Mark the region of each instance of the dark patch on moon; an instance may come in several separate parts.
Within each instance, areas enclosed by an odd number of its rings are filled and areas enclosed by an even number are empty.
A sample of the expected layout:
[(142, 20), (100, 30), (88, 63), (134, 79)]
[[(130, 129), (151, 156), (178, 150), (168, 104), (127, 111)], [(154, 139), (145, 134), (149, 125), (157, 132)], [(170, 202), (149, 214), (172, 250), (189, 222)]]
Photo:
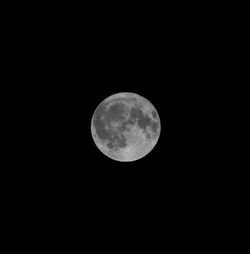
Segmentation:
[(154, 119), (158, 118), (157, 117), (157, 114), (155, 110), (152, 110), (151, 114)]
[[(146, 134), (146, 128), (149, 126), (154, 134), (157, 134), (159, 123), (152, 120), (149, 116), (144, 114), (142, 110), (138, 107), (132, 107), (130, 111), (130, 116), (127, 120), (122, 122), (122, 124), (119, 128), (119, 132), (129, 131), (130, 127), (137, 123), (140, 129), (142, 129), (143, 133)], [(150, 138), (150, 135), (146, 135), (146, 138)]]
[(120, 102), (117, 103), (112, 105), (111, 105), (109, 109), (106, 114), (105, 119), (108, 121), (121, 121), (125, 119), (125, 115), (124, 117), (125, 111), (126, 109), (124, 104)]
[(107, 142), (107, 146), (110, 150), (111, 149), (117, 150), (119, 148), (123, 148), (127, 146), (126, 139), (126, 137), (117, 131), (113, 130), (111, 124), (112, 121), (120, 121), (124, 120), (124, 116), (123, 115), (125, 110), (124, 106), (125, 105), (121, 103), (117, 103), (115, 104), (110, 106), (109, 110), (107, 112), (106, 107), (106, 105), (104, 104), (99, 105), (98, 109), (96, 110), (95, 115), (93, 121), (93, 126), (95, 127), (96, 133), (101, 142)]

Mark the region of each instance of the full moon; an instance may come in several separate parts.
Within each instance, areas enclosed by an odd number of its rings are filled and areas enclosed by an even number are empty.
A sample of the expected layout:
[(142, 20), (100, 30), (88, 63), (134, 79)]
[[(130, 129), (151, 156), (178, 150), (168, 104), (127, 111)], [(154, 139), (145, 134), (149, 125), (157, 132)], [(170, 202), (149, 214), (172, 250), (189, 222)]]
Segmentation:
[(152, 151), (159, 139), (161, 128), (160, 119), (158, 113), (153, 105), (146, 99), (138, 94), (125, 92), (127, 93), (118, 93), (110, 96), (101, 102), (97, 107), (93, 115), (91, 122), (91, 131), (93, 139), (100, 151), (111, 159), (123, 162), (135, 161), (142, 158)]

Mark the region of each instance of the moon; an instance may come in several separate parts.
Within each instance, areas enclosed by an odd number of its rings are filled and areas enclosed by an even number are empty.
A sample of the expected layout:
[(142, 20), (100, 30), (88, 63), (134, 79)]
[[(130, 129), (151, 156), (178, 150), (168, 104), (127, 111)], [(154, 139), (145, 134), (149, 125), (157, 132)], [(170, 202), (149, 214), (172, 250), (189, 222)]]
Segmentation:
[(139, 160), (151, 152), (159, 140), (161, 129), (160, 119), (158, 113), (153, 105), (146, 99), (138, 94), (127, 92), (114, 94), (103, 100), (97, 107), (91, 119), (91, 133), (94, 141), (99, 150), (108, 157), (116, 161), (127, 162)]

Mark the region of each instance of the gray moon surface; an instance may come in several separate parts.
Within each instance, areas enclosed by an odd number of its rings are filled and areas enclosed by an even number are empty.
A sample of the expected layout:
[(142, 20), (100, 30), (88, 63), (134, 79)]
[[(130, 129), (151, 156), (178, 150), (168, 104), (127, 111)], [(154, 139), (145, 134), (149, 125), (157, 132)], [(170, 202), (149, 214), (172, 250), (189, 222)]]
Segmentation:
[(151, 152), (159, 140), (161, 129), (161, 125), (160, 118), (156, 109), (149, 100), (137, 94), (128, 92), (124, 92), (111, 95), (102, 101), (97, 107), (93, 114), (91, 121), (91, 133), (94, 141), (99, 150), (110, 159), (122, 162), (129, 162), (138, 160), (144, 157)]

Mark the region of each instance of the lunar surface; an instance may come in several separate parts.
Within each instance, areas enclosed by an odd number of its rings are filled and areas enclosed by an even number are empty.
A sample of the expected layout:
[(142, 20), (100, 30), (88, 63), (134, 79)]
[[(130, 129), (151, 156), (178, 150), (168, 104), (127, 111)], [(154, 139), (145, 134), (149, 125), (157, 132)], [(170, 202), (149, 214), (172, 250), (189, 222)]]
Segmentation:
[(110, 96), (99, 104), (93, 115), (91, 122), (91, 132), (95, 143), (102, 153), (103, 153), (110, 158), (115, 160), (125, 162), (138, 160), (145, 156), (152, 151), (158, 140), (160, 135), (160, 130), (161, 128), (159, 115), (154, 107), (146, 98), (134, 93), (119, 93)]

